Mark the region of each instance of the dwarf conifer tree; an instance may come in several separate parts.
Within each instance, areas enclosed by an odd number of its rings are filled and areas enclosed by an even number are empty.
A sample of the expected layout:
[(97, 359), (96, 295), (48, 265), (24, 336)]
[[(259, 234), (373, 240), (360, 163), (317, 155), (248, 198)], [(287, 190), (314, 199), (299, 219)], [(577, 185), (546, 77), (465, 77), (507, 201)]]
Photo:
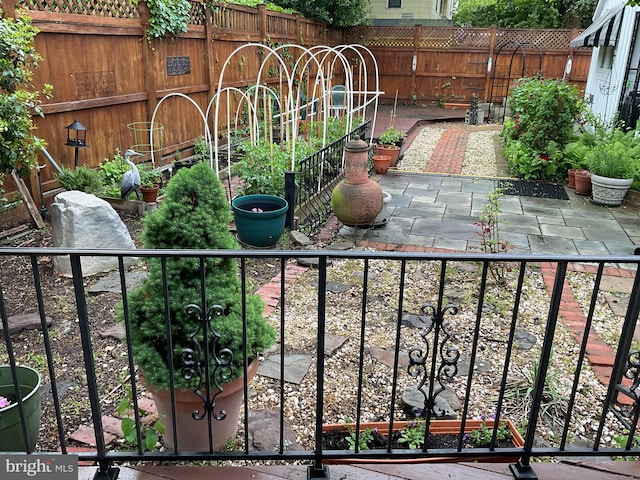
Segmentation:
[[(233, 359), (228, 368), (218, 371), (217, 382), (223, 383), (242, 374), (244, 347), (243, 342), (242, 291), (236, 258), (183, 257), (166, 259), (166, 276), (173, 351), (173, 359), (175, 386), (193, 388), (197, 380), (188, 381), (183, 376), (183, 349), (195, 347), (191, 336), (197, 333), (197, 341), (202, 343), (203, 333), (197, 313), (188, 309), (188, 305), (197, 305), (203, 312), (215, 305), (220, 305), (223, 311), (221, 315), (212, 314), (209, 325), (221, 336), (215, 347), (216, 354), (226, 358), (223, 349), (228, 348), (233, 354)], [(207, 164), (201, 163), (189, 169), (181, 169), (167, 186), (166, 197), (157, 210), (147, 215), (143, 221), (143, 240), (145, 248), (162, 249), (239, 249), (228, 227), (231, 217), (230, 209), (218, 178)], [(161, 388), (169, 388), (169, 358), (165, 319), (165, 303), (161, 260), (157, 258), (149, 258), (149, 277), (129, 295), (128, 306), (134, 357), (149, 383)], [(247, 293), (246, 299), (247, 356), (251, 357), (271, 346), (275, 339), (275, 329), (262, 317), (263, 303), (258, 295)], [(195, 360), (204, 372), (204, 351)], [(212, 356), (209, 368), (213, 376), (215, 360)], [(213, 346), (214, 338), (209, 330), (209, 345)], [(204, 282), (204, 295), (201, 286)]]

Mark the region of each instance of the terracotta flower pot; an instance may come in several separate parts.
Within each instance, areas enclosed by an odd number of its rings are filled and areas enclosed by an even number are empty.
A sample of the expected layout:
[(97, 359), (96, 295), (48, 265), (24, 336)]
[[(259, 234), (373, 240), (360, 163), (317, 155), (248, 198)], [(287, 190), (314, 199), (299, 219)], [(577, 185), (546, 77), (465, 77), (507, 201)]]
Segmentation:
[(144, 202), (151, 203), (156, 202), (158, 194), (159, 189), (159, 185), (154, 185), (156, 186), (150, 187), (141, 186), (140, 189), (142, 193), (143, 199)]
[[(209, 451), (209, 438), (208, 421), (203, 410), (203, 402), (192, 390), (184, 389), (175, 389), (177, 437), (179, 451), (193, 451), (202, 452)], [(215, 406), (213, 414), (219, 414), (223, 409), (226, 413), (224, 420), (219, 421), (212, 417), (211, 421), (214, 451), (221, 451), (228, 440), (237, 434), (239, 417), (244, 395), (244, 377), (241, 376), (230, 382), (222, 385), (223, 390), (215, 399)], [(165, 445), (172, 450), (175, 450), (172, 414), (171, 392), (167, 390), (157, 390), (152, 386), (146, 385), (147, 390), (151, 391), (161, 421), (163, 421), (165, 428), (163, 439)], [(247, 373), (249, 382), (255, 375), (259, 365), (259, 359), (254, 359), (249, 365)], [(196, 410), (205, 417), (200, 420), (195, 420), (192, 413)], [(211, 396), (215, 394), (216, 390), (213, 384)]]
[(388, 170), (391, 157), (384, 155), (374, 155), (372, 159), (374, 164), (374, 169), (376, 174), (385, 174)]
[(568, 172), (568, 187), (574, 189), (575, 187), (575, 174), (578, 169), (574, 169), (576, 168), (572, 169), (569, 169)]
[[(430, 463), (462, 461), (467, 462), (473, 461), (486, 462), (514, 462), (519, 459), (519, 455), (502, 455), (487, 457), (462, 457), (458, 458), (438, 457), (428, 457), (409, 459), (344, 458), (327, 460), (323, 462), (336, 464), (351, 463)], [(430, 435), (456, 435), (460, 434), (461, 420), (430, 420)], [(384, 436), (389, 436), (389, 422), (360, 423), (360, 432), (369, 429), (376, 429), (378, 433)], [(506, 424), (511, 434), (511, 441), (514, 447), (519, 448), (524, 447), (524, 440), (518, 431), (510, 420), (500, 420)], [(469, 433), (480, 428), (483, 423), (491, 430), (494, 426), (494, 419), (484, 420), (467, 420), (465, 424), (464, 433)], [(347, 432), (347, 426), (355, 430), (355, 424), (328, 424), (323, 426), (323, 433), (338, 430)], [(404, 429), (408, 422), (398, 421), (393, 424), (394, 431), (399, 431)]]
[(587, 171), (577, 171), (575, 174), (575, 193), (581, 195), (589, 195), (591, 192), (591, 174)]
[(377, 145), (376, 150), (376, 155), (382, 155), (390, 157), (389, 167), (395, 167), (397, 163), (400, 151), (400, 147), (393, 145)]

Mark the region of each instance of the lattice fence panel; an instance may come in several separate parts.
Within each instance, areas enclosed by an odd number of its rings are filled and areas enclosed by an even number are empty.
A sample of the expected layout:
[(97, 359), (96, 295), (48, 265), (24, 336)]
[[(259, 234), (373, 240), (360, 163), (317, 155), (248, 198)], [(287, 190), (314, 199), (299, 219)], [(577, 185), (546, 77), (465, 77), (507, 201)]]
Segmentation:
[[(491, 41), (491, 29), (478, 28), (421, 26), (418, 37), (418, 47), (444, 49), (453, 48), (476, 49), (489, 49)], [(534, 45), (543, 50), (567, 50), (571, 39), (581, 31), (567, 29), (501, 29), (496, 32), (496, 47), (511, 42)], [(413, 47), (414, 27), (400, 27), (358, 27), (348, 30), (346, 37), (347, 43), (361, 43), (368, 46), (377, 47)]]
[(453, 31), (453, 41), (452, 46), (457, 47), (485, 49), (490, 48), (491, 36), (491, 31), (486, 29), (472, 28), (458, 28)]
[(206, 22), (206, 4), (203, 2), (196, 2), (192, 1), (191, 4), (189, 24), (203, 26)]
[(84, 15), (117, 18), (139, 18), (136, 8), (136, 2), (129, 0), (43, 0), (21, 0), (15, 5), (29, 10), (69, 14)]
[(543, 50), (565, 50), (569, 48), (571, 39), (575, 33), (571, 30), (547, 29), (502, 29), (497, 31), (496, 38), (496, 47), (512, 42), (535, 46)]
[(366, 46), (373, 47), (413, 47), (413, 28), (395, 27), (369, 27), (365, 29), (355, 29), (354, 33), (357, 38), (356, 43), (360, 43)]

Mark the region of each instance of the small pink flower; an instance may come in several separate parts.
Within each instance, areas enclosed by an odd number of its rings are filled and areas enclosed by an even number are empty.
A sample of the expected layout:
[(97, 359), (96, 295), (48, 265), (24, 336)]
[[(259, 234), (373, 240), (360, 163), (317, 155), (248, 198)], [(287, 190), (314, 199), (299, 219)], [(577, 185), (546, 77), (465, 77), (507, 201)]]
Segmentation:
[(10, 403), (10, 401), (6, 398), (2, 396), (0, 396), (0, 408), (2, 408), (7, 407)]
[(250, 211), (258, 213), (262, 213), (263, 211), (263, 210), (257, 207), (255, 207)]

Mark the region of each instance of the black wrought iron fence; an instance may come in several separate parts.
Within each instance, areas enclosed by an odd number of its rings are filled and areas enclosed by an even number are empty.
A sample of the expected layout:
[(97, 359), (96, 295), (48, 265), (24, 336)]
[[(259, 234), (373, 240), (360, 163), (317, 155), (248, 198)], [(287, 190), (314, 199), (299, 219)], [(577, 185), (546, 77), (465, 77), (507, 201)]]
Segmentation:
[[(31, 279), (16, 293), (7, 277), (0, 280), (0, 313), (5, 340), (0, 346), (0, 363), (9, 364), (11, 382), (0, 388), (2, 397), (18, 382), (21, 394), (8, 399), (18, 409), (18, 431), (29, 437), (28, 393), (18, 379), (16, 364), (34, 366), (43, 379), (42, 415), (35, 446), (17, 437), (12, 446), (21, 452), (71, 452), (75, 441), (69, 433), (82, 426), (95, 432), (94, 451), (77, 453), (80, 459), (99, 463), (98, 475), (115, 477), (120, 462), (141, 461), (183, 462), (192, 460), (307, 461), (310, 478), (329, 478), (328, 463), (347, 461), (492, 459), (510, 461), (515, 478), (535, 478), (534, 457), (638, 455), (638, 353), (634, 333), (640, 308), (639, 259), (631, 257), (580, 257), (580, 261), (597, 266), (591, 274), (574, 267), (577, 257), (501, 255), (460, 254), (318, 251), (215, 251), (147, 250), (127, 251), (0, 248), (0, 262), (17, 259), (16, 272), (28, 271)], [(245, 297), (255, 287), (251, 275), (257, 262), (274, 265), (277, 307), (267, 318), (277, 333), (276, 347), (262, 355), (257, 377), (248, 381), (250, 351), (231, 352), (243, 359), (241, 387), (244, 398), (238, 433), (220, 450), (214, 447), (221, 422), (228, 413), (219, 411), (218, 396), (224, 392), (229, 353), (215, 348), (220, 335), (213, 326), (228, 313), (224, 306), (208, 305), (206, 292), (197, 290), (201, 304), (175, 305), (168, 300), (178, 285), (168, 279), (165, 266), (177, 257), (189, 257), (203, 280), (211, 258), (237, 260)], [(137, 258), (139, 274), (147, 257), (161, 257), (165, 313), (158, 344), (183, 362), (178, 372), (170, 361), (169, 372), (195, 382), (200, 404), (190, 409), (188, 431), (205, 431), (206, 447), (186, 450), (177, 432), (176, 394), (169, 394), (169, 413), (160, 426), (148, 422), (149, 398), (137, 367), (138, 352), (127, 339), (135, 335), (129, 315), (130, 273), (125, 265), (131, 256)], [(624, 317), (612, 315), (600, 286), (604, 274), (614, 266), (634, 273)], [(90, 294), (98, 280), (82, 276), (83, 257), (113, 257), (118, 265), (115, 294)], [(73, 279), (55, 279), (66, 284), (68, 297), (50, 298), (41, 278), (51, 278), (51, 257), (69, 254)], [(185, 309), (198, 315), (191, 346), (173, 344), (175, 311)], [(262, 411), (275, 411), (275, 437), (255, 441), (255, 415)], [(10, 317), (33, 312), (41, 325), (39, 331), (11, 333)], [(102, 330), (116, 326), (117, 312), (121, 312), (124, 340), (103, 340)], [(113, 438), (113, 426), (107, 418), (119, 409), (124, 438)], [(301, 257), (317, 259), (317, 267), (302, 273), (292, 265)], [(449, 444), (438, 443), (438, 438), (447, 424), (453, 424)], [(71, 309), (78, 322), (56, 323), (56, 318)], [(349, 426), (341, 439), (328, 440), (327, 430), (343, 428)], [(242, 310), (243, 328), (233, 333), (247, 339), (247, 310)], [(565, 300), (568, 289), (575, 292), (575, 305)], [(0, 430), (9, 414), (0, 406)], [(292, 359), (304, 366), (294, 378)], [(603, 373), (603, 357), (616, 358)], [(502, 445), (502, 437), (515, 443)]]
[(298, 228), (307, 232), (315, 232), (320, 226), (325, 224), (332, 211), (331, 204), (332, 189), (344, 176), (343, 158), (345, 145), (357, 135), (363, 140), (366, 136), (368, 131), (371, 127), (371, 119), (356, 128), (353, 131), (299, 162), (298, 170), (294, 172), (287, 172), (285, 182), (286, 200), (295, 207), (290, 209), (287, 227), (292, 228), (294, 223), (293, 216), (298, 215)]

